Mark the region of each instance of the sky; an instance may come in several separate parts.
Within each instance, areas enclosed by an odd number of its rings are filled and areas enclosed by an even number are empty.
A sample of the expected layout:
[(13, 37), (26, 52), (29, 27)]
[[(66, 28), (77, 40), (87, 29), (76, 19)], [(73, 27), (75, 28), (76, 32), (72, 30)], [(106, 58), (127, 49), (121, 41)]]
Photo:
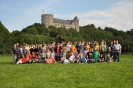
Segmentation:
[(0, 0), (0, 20), (9, 31), (11, 32), (15, 30), (19, 30), (20, 31), (24, 28), (35, 23), (41, 23), (41, 15), (44, 14), (53, 14), (54, 16), (54, 18), (65, 19), (65, 20), (70, 19), (68, 20), (73, 20), (74, 17), (77, 16), (79, 20), (79, 25), (82, 26), (90, 24), (94, 24), (96, 28), (97, 27), (100, 27), (104, 29), (106, 27), (110, 27), (114, 28), (118, 30), (126, 31), (132, 29), (133, 29), (133, 0)]

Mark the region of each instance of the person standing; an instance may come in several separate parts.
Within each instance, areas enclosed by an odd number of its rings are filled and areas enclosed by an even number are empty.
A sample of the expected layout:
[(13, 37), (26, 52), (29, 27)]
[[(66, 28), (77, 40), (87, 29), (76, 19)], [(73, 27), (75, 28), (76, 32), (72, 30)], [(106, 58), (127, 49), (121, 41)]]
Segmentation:
[(113, 46), (113, 54), (114, 62), (116, 62), (116, 59), (119, 63), (120, 59), (121, 47), (121, 46), (118, 42), (118, 40), (115, 40), (115, 42)]
[(15, 43), (11, 51), (13, 58), (13, 63), (15, 64), (17, 61), (18, 57), (17, 53), (18, 55), (18, 49), (16, 45)]
[(65, 40), (63, 36), (64, 35), (59, 35), (57, 36), (61, 44), (62, 43), (65, 41)]

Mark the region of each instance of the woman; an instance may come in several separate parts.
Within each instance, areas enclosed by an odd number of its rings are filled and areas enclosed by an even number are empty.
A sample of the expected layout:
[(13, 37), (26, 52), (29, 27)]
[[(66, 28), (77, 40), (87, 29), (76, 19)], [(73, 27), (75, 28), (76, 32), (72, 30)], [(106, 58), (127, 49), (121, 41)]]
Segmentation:
[(18, 60), (16, 64), (23, 64), (28, 62), (29, 61), (28, 57), (27, 57), (23, 54), (22, 53), (22, 57), (19, 61)]
[(53, 57), (52, 56), (51, 54), (50, 56), (47, 60), (46, 58), (46, 64), (52, 64), (57, 63)]

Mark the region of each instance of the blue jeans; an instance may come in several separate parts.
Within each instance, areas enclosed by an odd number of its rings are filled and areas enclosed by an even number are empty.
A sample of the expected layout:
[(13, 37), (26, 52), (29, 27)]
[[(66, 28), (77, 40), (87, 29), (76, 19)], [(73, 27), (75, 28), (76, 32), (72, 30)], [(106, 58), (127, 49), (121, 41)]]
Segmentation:
[(114, 51), (114, 56), (113, 54), (114, 62), (116, 62), (116, 59), (119, 63), (120, 59), (120, 52), (118, 51)]

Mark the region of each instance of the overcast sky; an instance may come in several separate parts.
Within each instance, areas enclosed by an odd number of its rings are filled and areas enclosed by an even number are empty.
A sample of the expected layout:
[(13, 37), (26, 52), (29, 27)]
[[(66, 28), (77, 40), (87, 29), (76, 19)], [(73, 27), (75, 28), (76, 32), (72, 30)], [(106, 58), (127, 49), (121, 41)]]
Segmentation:
[[(7, 29), (11, 32), (14, 30), (21, 30), (26, 27), (35, 23), (41, 23), (41, 14), (53, 14), (55, 19), (56, 18), (66, 19), (72, 20), (76, 15), (77, 17), (78, 15), (80, 27), (81, 26), (89, 24), (93, 24), (97, 27), (100, 27), (104, 29), (106, 27), (112, 27), (118, 30), (122, 30), (125, 31), (129, 30), (133, 28), (133, 0), (0, 0), (0, 19), (1, 21)], [(44, 9), (44, 13), (43, 11)]]

